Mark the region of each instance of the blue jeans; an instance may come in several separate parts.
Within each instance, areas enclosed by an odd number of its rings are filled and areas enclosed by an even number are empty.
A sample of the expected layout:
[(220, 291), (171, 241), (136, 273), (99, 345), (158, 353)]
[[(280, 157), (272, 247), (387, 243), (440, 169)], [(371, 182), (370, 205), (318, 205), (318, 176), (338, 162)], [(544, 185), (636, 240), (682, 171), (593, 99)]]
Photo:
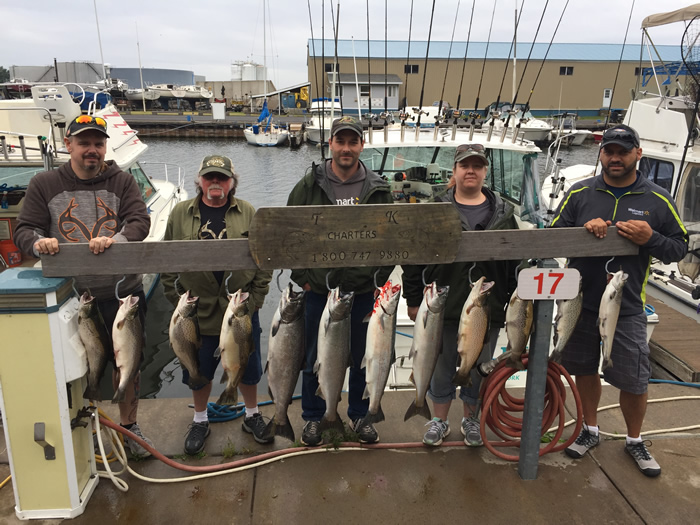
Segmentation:
[[(302, 374), (302, 418), (306, 421), (320, 421), (326, 410), (326, 404), (324, 400), (316, 395), (319, 383), (313, 368), (317, 358), (317, 343), (320, 320), (328, 297), (308, 291), (306, 295), (305, 330), (306, 343), (305, 356), (306, 362)], [(369, 399), (362, 399), (365, 387), (365, 370), (360, 368), (365, 351), (368, 323), (362, 321), (372, 310), (374, 302), (373, 292), (364, 294), (355, 296), (351, 316), (351, 348), (352, 364), (349, 377), (348, 412), (348, 417), (352, 420), (366, 416), (369, 405)]]
[[(253, 352), (249, 357), (245, 372), (241, 379), (241, 383), (247, 385), (254, 385), (258, 384), (262, 376), (261, 351), (260, 339), (261, 331), (258, 312), (257, 311), (252, 314), (252, 336), (255, 348)], [(214, 377), (217, 368), (220, 361), (220, 357), (215, 357), (214, 354), (219, 345), (219, 335), (213, 336), (201, 335), (202, 344), (198, 352), (199, 360), (199, 367), (200, 373), (211, 381)], [(182, 380), (183, 384), (188, 384), (189, 380), (189, 374), (186, 368), (182, 366)], [(198, 387), (191, 390), (198, 390), (204, 387), (205, 385)]]

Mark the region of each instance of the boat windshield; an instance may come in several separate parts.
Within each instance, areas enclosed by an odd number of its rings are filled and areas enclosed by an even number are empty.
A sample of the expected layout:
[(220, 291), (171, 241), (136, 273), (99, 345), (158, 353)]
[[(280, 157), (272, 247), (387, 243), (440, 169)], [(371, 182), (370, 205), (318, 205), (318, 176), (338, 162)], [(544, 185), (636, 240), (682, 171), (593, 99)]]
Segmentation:
[(128, 170), (134, 177), (140, 190), (144, 202), (148, 203), (149, 199), (156, 193), (156, 190), (149, 178), (138, 163), (134, 163)]
[(4, 166), (0, 167), (0, 191), (6, 191), (12, 189), (26, 189), (31, 178), (36, 174), (45, 170), (43, 164), (39, 165), (31, 166)]
[(642, 157), (639, 163), (639, 171), (650, 180), (666, 190), (670, 193), (672, 192), (672, 184), (674, 168), (673, 164), (670, 162), (647, 157)]
[(696, 164), (691, 164), (687, 170), (687, 174), (682, 183), (676, 201), (679, 211), (681, 219), (688, 230), (694, 230), (696, 234), (700, 229), (700, 166)]
[[(486, 149), (489, 160), (489, 170), (486, 183), (494, 191), (498, 193), (504, 198), (519, 206), (521, 218), (539, 227), (543, 226), (543, 217), (542, 200), (540, 195), (536, 153), (527, 153), (504, 149)], [(407, 147), (374, 147), (365, 145), (365, 149), (359, 157), (369, 168), (390, 181), (406, 180), (423, 180), (432, 184), (444, 184), (451, 178), (454, 161), (454, 146)]]

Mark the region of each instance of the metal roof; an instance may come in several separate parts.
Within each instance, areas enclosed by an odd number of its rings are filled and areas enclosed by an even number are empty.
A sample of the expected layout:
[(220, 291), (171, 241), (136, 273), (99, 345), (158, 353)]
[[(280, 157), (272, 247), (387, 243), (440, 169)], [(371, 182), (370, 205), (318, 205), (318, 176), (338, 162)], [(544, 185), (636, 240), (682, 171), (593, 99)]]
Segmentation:
[[(547, 55), (547, 60), (570, 61), (617, 62), (623, 49), (623, 44), (571, 43), (553, 43)], [(449, 57), (455, 60), (463, 60), (467, 42), (453, 42), (450, 54), (450, 41), (431, 41), (429, 49), (429, 59), (445, 59)], [(335, 53), (334, 40), (308, 39), (309, 55), (319, 57), (324, 56), (331, 61)], [(491, 42), (488, 46), (488, 60), (505, 60), (512, 56), (511, 42)], [(387, 41), (386, 46), (386, 58), (407, 60), (409, 41)], [(656, 47), (663, 61), (678, 61), (682, 60), (680, 45), (657, 45)], [(640, 44), (625, 44), (622, 60), (629, 62), (638, 62), (641, 56), (647, 57)], [(410, 46), (410, 61), (425, 60), (427, 45), (427, 41), (411, 41)], [(487, 42), (469, 42), (467, 59), (483, 59), (487, 46)], [(369, 45), (370, 58), (381, 59), (385, 58), (385, 42), (381, 40), (370, 40)], [(338, 40), (338, 58), (353, 58), (353, 40)], [(543, 60), (550, 43), (535, 43), (531, 56), (532, 60)], [(354, 41), (355, 58), (367, 58), (367, 41)], [(529, 55), (532, 43), (518, 42), (517, 51), (518, 59), (524, 59)]]

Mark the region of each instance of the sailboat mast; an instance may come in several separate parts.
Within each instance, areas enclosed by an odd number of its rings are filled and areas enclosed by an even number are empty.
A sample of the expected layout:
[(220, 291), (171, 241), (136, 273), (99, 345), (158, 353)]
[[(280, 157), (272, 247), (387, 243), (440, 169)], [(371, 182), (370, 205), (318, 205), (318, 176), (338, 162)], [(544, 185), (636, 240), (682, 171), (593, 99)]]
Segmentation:
[(517, 59), (517, 39), (518, 19), (517, 0), (515, 0), (515, 9), (514, 28), (513, 51), (513, 76), (512, 83), (513, 81), (512, 94), (513, 94), (512, 99), (515, 103), (516, 89), (516, 79), (517, 75), (516, 71)]
[(266, 13), (265, 0), (263, 0), (263, 45), (264, 49), (263, 56), (264, 85), (264, 100), (267, 100), (267, 80), (266, 57)]
[[(103, 72), (103, 80), (107, 78), (105, 65), (102, 48), (101, 37), (100, 33), (98, 15), (97, 16), (96, 0), (93, 0), (95, 14), (97, 31), (98, 36), (98, 40), (100, 52)], [(105, 87), (107, 87), (106, 82), (105, 83)]]
[(144, 112), (146, 111), (145, 98), (145, 89), (143, 81), (142, 70), (141, 58), (140, 53), (140, 47), (138, 33), (138, 25), (135, 21), (136, 26), (137, 46), (138, 57), (139, 63), (139, 71), (141, 86), (142, 103)]

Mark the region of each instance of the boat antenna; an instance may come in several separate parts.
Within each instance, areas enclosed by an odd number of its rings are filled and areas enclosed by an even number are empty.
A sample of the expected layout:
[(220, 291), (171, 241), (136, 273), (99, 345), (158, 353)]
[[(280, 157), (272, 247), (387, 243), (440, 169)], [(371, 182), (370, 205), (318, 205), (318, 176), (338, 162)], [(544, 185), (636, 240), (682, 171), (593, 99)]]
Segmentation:
[(420, 96), (419, 103), (419, 109), (418, 118), (416, 124), (416, 130), (420, 129), (420, 124), (423, 104), (424, 96), (424, 89), (427, 73), (427, 68), (431, 38), (432, 29), (434, 16), (435, 4), (435, 0), (433, 0), (431, 12), (431, 16), (428, 37), (426, 48), (426, 53), (424, 69), (423, 77)]
[[(515, 33), (509, 50), (507, 61), (506, 59), (505, 63), (504, 70), (501, 83), (494, 109), (494, 111), (498, 111), (498, 107), (499, 107), (508, 67), (515, 43), (517, 37)], [(516, 26), (520, 25), (519, 24), (520, 17), (522, 13), (524, 5), (524, 0), (522, 0), (518, 18), (516, 22)], [(475, 111), (477, 111), (479, 107), (475, 107)], [(483, 72), (482, 75), (483, 78)], [(485, 116), (488, 117), (488, 115)]]
[[(336, 8), (337, 11), (334, 19), (333, 17), (334, 44), (335, 48), (333, 70), (334, 68), (334, 73), (331, 91), (331, 123), (335, 116), (334, 110), (335, 108), (336, 86), (338, 82), (339, 67), (338, 62), (338, 45), (339, 23), (339, 18), (340, 2), (338, 2)], [(342, 97), (339, 97), (341, 114), (343, 114)], [(331, 14), (333, 14), (333, 2), (331, 1)]]
[(405, 89), (403, 103), (403, 113), (405, 113), (406, 109), (408, 90), (408, 75), (410, 67), (410, 56), (411, 38), (412, 26), (413, 12), (413, 8), (414, 2), (411, 0), (411, 6), (409, 22), (408, 46), (407, 53), (406, 65), (405, 70), (405, 83), (404, 81)]
[(482, 86), (484, 75), (485, 65), (487, 57), (493, 25), (495, 14), (497, 0), (494, 0), (494, 4), (490, 26), (488, 36), (486, 48), (482, 65), (482, 70), (478, 89), (475, 104), (475, 112), (478, 111), (480, 92)]
[[(687, 25), (682, 38), (681, 45), (683, 63), (693, 79), (696, 97), (694, 106), (693, 117), (690, 122), (685, 145), (680, 163), (679, 174), (682, 174), (686, 156), (698, 121), (697, 110), (700, 100), (700, 79), (698, 76), (698, 67), (700, 63), (700, 47), (698, 47), (698, 40), (700, 37), (700, 16), (695, 16)], [(676, 196), (678, 186), (672, 189), (674, 199)]]
[(472, 27), (473, 17), (475, 6), (475, 0), (473, 0), (469, 26), (463, 62), (462, 74), (461, 76), (456, 107), (458, 110), (460, 107), (461, 97), (464, 77), (466, 68), (468, 50), (470, 39), (470, 35)]
[[(313, 55), (314, 69), (314, 85), (318, 89), (319, 84), (318, 73), (317, 61), (317, 57), (315, 49), (315, 42), (313, 28), (313, 23), (310, 2), (310, 0), (307, 0), (308, 9), (309, 13), (309, 19), (311, 35), (311, 44), (312, 48), (311, 51)], [(321, 154), (323, 159), (325, 159), (325, 151), (323, 146), (323, 142), (321, 142)], [(321, 134), (323, 133), (323, 126), (321, 126)], [(311, 100), (311, 104), (313, 104), (313, 94)], [(323, 141), (323, 137), (321, 136), (321, 141)]]
[[(369, 91), (368, 101), (369, 115), (370, 120), (369, 124), (371, 127), (372, 103), (372, 91), (371, 78), (370, 57), (371, 59), (370, 50), (370, 27), (369, 4), (369, 0), (366, 0), (366, 9), (367, 31), (367, 53), (368, 75), (368, 80), (367, 80)], [(360, 104), (360, 100), (358, 98), (358, 105)]]
[(449, 47), (448, 56), (442, 88), (439, 105), (438, 116), (442, 115), (442, 109), (447, 78), (451, 57), (451, 53), (454, 40), (454, 36), (458, 17), (461, 0), (458, 0), (456, 11), (454, 19), (453, 29)]
[(509, 122), (515, 108), (518, 94), (522, 85), (523, 80), (532, 55), (541, 26), (548, 7), (549, 0), (547, 0), (543, 9), (541, 17), (536, 31), (533, 40), (522, 74), (519, 81), (517, 89), (513, 97), (511, 112), (509, 112), (504, 124), (504, 129), (508, 129)]
[(541, 65), (534, 82), (525, 106), (526, 111), (529, 108), (531, 99), (535, 89), (537, 83), (544, 66), (546, 59), (551, 48), (555, 37), (564, 15), (568, 6), (569, 0), (567, 0), (551, 39), (542, 61)]
[[(107, 77), (105, 65), (102, 48), (101, 38), (97, 10), (96, 4), (96, 0), (93, 0), (95, 14), (96, 22), (96, 26), (97, 30), (99, 47), (101, 59), (103, 74), (103, 78), (105, 81)], [(105, 89), (107, 86), (106, 81), (105, 83)]]

